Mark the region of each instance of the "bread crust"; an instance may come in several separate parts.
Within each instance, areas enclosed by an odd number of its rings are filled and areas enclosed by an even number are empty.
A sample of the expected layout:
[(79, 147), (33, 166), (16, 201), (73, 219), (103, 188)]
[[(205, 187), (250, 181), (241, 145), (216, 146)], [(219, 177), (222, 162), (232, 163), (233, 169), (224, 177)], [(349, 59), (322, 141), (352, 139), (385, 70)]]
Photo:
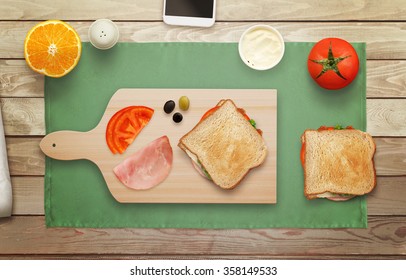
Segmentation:
[[(376, 145), (372, 137), (368, 133), (354, 129), (350, 129), (367, 136), (371, 141), (373, 145), (372, 155), (371, 159), (373, 175), (373, 181), (372, 186), (369, 191), (362, 194), (354, 194), (354, 196), (346, 198), (341, 198), (336, 201), (344, 201), (350, 199), (355, 196), (363, 195), (371, 192), (375, 189), (377, 181), (376, 176), (376, 172), (374, 160), (375, 155), (376, 151)], [(304, 194), (306, 198), (310, 200), (314, 199), (319, 198), (318, 195), (325, 193), (330, 191), (328, 190), (321, 190), (323, 191), (309, 193), (309, 189), (308, 182), (306, 164), (306, 155), (302, 164), (304, 175)], [(324, 130), (320, 131), (313, 129), (307, 129), (302, 133), (301, 139), (302, 145), (306, 145), (306, 136), (308, 132), (324, 133)], [(334, 193), (337, 194), (348, 194), (348, 192), (342, 191), (342, 192), (335, 190)], [(331, 198), (330, 198), (330, 200), (336, 200)], [(339, 130), (333, 130), (336, 131), (341, 131)]]
[[(198, 159), (203, 168), (207, 169), (207, 168), (202, 160), (197, 154), (192, 152), (186, 145), (183, 141), (187, 137), (191, 134), (205, 121), (210, 121), (210, 117), (215, 117), (216, 112), (213, 112), (213, 114), (209, 115), (205, 120), (197, 123), (190, 131), (180, 138), (178, 145), (179, 149), (180, 148), (188, 154), (190, 153)], [(227, 190), (231, 190), (233, 189), (240, 184), (240, 183), (251, 170), (259, 166), (265, 161), (267, 152), (265, 143), (264, 141), (265, 149), (265, 155), (263, 156), (261, 161), (254, 165), (250, 166), (246, 172), (245, 173), (241, 173), (241, 178), (232, 185), (227, 187), (225, 187), (221, 186), (218, 182), (216, 182), (215, 178), (212, 178), (213, 183), (223, 189)], [(222, 106), (227, 102), (231, 102), (234, 107), (238, 108), (234, 102), (230, 99), (223, 99), (218, 102), (217, 106)], [(242, 116), (243, 116), (241, 112), (238, 110), (235, 111)], [(253, 127), (251, 126), (253, 130), (254, 128)]]

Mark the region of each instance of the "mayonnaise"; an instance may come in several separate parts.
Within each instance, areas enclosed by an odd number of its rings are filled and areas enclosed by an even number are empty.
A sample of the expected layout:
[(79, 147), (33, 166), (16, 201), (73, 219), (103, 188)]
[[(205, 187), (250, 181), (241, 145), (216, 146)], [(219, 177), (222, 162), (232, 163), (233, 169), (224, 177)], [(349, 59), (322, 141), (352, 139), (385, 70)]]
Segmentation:
[(239, 46), (240, 55), (245, 64), (246, 64), (252, 68), (259, 70), (265, 70), (274, 67), (281, 59), (284, 53), (284, 44), (283, 39), (279, 32), (270, 26), (264, 25), (258, 25), (252, 27), (245, 32), (241, 38)]

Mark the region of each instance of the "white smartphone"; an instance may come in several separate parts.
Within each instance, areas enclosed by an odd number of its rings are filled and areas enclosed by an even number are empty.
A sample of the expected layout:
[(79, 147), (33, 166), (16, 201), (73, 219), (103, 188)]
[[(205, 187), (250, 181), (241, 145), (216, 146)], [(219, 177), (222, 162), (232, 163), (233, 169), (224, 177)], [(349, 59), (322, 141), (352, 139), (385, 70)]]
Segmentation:
[(173, 25), (194, 26), (205, 27), (209, 27), (213, 25), (215, 21), (216, 0), (164, 0), (163, 16), (163, 20), (166, 24)]

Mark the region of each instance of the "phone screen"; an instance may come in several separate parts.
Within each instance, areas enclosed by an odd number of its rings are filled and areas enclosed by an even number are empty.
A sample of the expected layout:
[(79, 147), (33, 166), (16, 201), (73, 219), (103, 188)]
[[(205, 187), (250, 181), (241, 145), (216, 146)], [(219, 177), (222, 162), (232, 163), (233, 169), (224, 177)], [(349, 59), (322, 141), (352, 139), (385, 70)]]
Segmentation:
[(207, 18), (213, 18), (213, 10), (214, 0), (166, 0), (166, 4), (165, 15), (172, 16), (194, 17)]

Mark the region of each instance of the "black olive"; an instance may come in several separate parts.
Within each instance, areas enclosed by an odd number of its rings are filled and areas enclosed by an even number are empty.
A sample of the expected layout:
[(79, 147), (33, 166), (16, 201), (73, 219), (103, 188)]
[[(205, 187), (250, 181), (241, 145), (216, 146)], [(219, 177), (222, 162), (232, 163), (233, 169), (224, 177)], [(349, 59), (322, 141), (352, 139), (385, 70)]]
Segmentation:
[(183, 119), (183, 117), (181, 113), (177, 112), (173, 115), (173, 121), (176, 123), (180, 123)]
[(170, 100), (166, 102), (164, 106), (164, 109), (165, 113), (169, 114), (174, 110), (175, 106), (175, 102), (172, 100)]

